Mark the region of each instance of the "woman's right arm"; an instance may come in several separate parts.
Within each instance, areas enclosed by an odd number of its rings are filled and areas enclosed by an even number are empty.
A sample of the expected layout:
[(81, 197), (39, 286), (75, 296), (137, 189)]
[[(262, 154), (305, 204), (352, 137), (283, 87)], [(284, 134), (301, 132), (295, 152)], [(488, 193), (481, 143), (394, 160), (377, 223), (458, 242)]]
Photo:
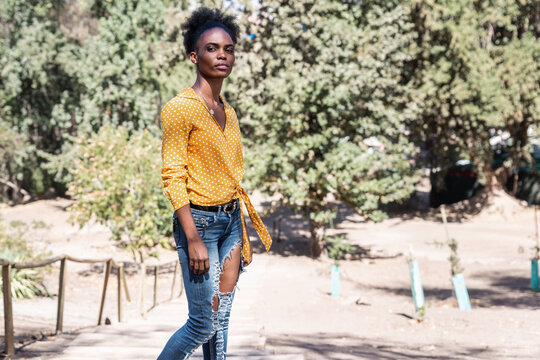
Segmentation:
[(189, 135), (191, 128), (190, 122), (186, 119), (180, 105), (175, 98), (167, 103), (161, 112), (162, 138), (162, 166), (161, 175), (165, 194), (169, 199), (180, 221), (180, 223), (186, 235), (188, 244), (189, 264), (190, 269), (196, 274), (201, 274), (207, 272), (209, 268), (208, 251), (197, 230), (192, 216), (186, 187), (187, 179), (187, 150)]

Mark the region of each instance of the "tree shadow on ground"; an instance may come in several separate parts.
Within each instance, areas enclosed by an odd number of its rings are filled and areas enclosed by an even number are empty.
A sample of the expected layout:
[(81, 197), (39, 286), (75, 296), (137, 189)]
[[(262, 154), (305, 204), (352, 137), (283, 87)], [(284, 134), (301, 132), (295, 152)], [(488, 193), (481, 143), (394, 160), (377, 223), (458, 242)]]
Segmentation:
[[(489, 283), (492, 286), (488, 288), (476, 288), (468, 287), (468, 291), (473, 307), (480, 308), (503, 307), (518, 309), (536, 309), (540, 308), (540, 292), (535, 292), (529, 288), (529, 279), (525, 277), (504, 275), (498, 272), (478, 272), (468, 276), (471, 278), (481, 278), (485, 283)], [(448, 287), (424, 287), (424, 295), (427, 302), (433, 304), (444, 302), (455, 302), (451, 281), (452, 280), (448, 279)], [(372, 287), (378, 290), (397, 295), (411, 297), (411, 290), (407, 287)]]
[(490, 289), (470, 289), (470, 296), (479, 300), (479, 307), (499, 306), (504, 307), (538, 309), (540, 308), (540, 292), (533, 291), (530, 287), (530, 279), (526, 276), (512, 275), (499, 271), (483, 271), (473, 273), (471, 277), (483, 279), (485, 282), (490, 284)]
[(280, 352), (288, 351), (293, 352), (301, 351), (309, 359), (426, 359), (436, 359), (440, 360), (482, 358), (489, 359), (494, 357), (493, 351), (484, 347), (463, 347), (457, 350), (453, 344), (432, 344), (428, 345), (420, 344), (416, 346), (411, 344), (394, 341), (390, 342), (385, 340), (361, 338), (350, 334), (329, 334), (325, 333), (311, 334), (304, 334), (268, 336), (266, 341), (270, 346), (280, 348)]
[[(290, 208), (284, 205), (278, 206), (270, 202), (262, 202), (261, 206), (265, 209), (272, 209), (270, 213), (262, 218), (274, 242), (272, 246), (272, 252), (285, 256), (295, 255), (302, 256), (310, 256), (310, 244), (309, 223), (301, 214), (293, 212)], [(442, 223), (442, 217), (439, 209), (430, 208), (426, 201), (429, 196), (427, 192), (418, 191), (413, 197), (401, 204), (395, 203), (383, 205), (380, 209), (386, 212), (391, 219), (397, 219), (401, 222), (417, 219)], [(460, 223), (469, 220), (487, 206), (491, 204), (494, 196), (504, 196), (500, 190), (496, 193), (480, 190), (473, 198), (450, 205), (446, 205), (447, 221)], [(335, 228), (339, 228), (339, 225), (345, 222), (355, 224), (366, 224), (371, 221), (360, 214), (353, 208), (344, 202), (334, 202), (330, 204), (336, 212), (334, 223)], [(368, 255), (370, 249), (363, 248), (354, 253), (353, 259), (359, 259), (368, 254), (367, 258), (381, 258)], [(248, 220), (248, 233), (254, 238), (256, 232)], [(254, 252), (265, 252), (259, 242), (255, 242)]]
[[(311, 256), (311, 242), (308, 221), (304, 219), (302, 215), (294, 212), (287, 206), (282, 205), (274, 207), (272, 212), (262, 217), (262, 218), (273, 241), (270, 253), (284, 256)], [(347, 256), (347, 260), (373, 259), (386, 259), (402, 255), (398, 254), (387, 255), (369, 247), (363, 247), (356, 244), (351, 244), (353, 251)], [(334, 224), (337, 228), (340, 223), (345, 221), (360, 224), (366, 222), (358, 216), (357, 212), (346, 204), (337, 202), (332, 204), (336, 211), (337, 215)], [(252, 241), (253, 248), (255, 253), (262, 253), (266, 251), (260, 241)], [(256, 240), (257, 238), (255, 230), (249, 220), (246, 220), (247, 229), (251, 239)], [(333, 229), (332, 235), (337, 236), (342, 235), (346, 235), (347, 231), (337, 231)], [(269, 202), (264, 202), (260, 204), (264, 208), (269, 208), (273, 205)]]
[[(442, 222), (442, 218), (439, 207), (435, 208), (429, 207), (429, 199), (427, 205), (425, 199), (429, 197), (429, 193), (419, 191), (409, 199), (402, 203), (393, 203), (384, 205), (380, 208), (387, 213), (390, 219), (399, 219), (403, 221), (419, 219), (436, 222)], [(445, 205), (446, 213), (448, 222), (453, 222), (462, 223), (470, 219), (479, 213), (493, 202), (493, 197), (498, 196), (486, 189), (482, 189), (475, 194), (472, 198), (451, 204)]]
[[(287, 206), (274, 207), (272, 212), (261, 217), (273, 241), (271, 249), (271, 253), (283, 256), (310, 256), (311, 252), (310, 248), (309, 225), (307, 221), (299, 214), (295, 213)], [(253, 249), (255, 253), (261, 253), (265, 252), (264, 247), (260, 241), (257, 241), (257, 234), (248, 216), (246, 222), (248, 233), (252, 241)], [(271, 208), (271, 203), (267, 202), (263, 202), (261, 206), (266, 209)]]

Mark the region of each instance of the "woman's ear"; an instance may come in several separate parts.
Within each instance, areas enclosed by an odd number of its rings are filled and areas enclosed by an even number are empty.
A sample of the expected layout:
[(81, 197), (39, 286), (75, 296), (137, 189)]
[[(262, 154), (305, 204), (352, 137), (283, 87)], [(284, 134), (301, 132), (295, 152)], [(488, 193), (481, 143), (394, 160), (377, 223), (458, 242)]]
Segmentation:
[(196, 52), (191, 52), (190, 55), (190, 59), (192, 63), (197, 64), (197, 56)]

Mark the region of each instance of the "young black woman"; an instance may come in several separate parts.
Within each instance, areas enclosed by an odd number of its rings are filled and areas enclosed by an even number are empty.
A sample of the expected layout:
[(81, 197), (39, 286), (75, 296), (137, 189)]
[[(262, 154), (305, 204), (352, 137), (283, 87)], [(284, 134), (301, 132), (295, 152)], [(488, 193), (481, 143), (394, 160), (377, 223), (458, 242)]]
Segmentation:
[(223, 80), (230, 75), (235, 61), (235, 46), (239, 31), (233, 17), (216, 10), (201, 8), (194, 12), (184, 25), (184, 44), (190, 60), (195, 65), (197, 77), (194, 85), (183, 90), (165, 105), (161, 113), (163, 137), (162, 157), (163, 163), (161, 172), (164, 190), (174, 208), (173, 223), (173, 233), (178, 252), (188, 302), (189, 316), (185, 324), (171, 336), (157, 360), (187, 359), (198, 346), (203, 345), (204, 360), (225, 359), (226, 355), (228, 322), (235, 288), (241, 270), (252, 262), (252, 250), (246, 231), (241, 206), (244, 202), (257, 232), (266, 249), (270, 249), (271, 239), (240, 183), (244, 173), (240, 130), (235, 111), (221, 96)]

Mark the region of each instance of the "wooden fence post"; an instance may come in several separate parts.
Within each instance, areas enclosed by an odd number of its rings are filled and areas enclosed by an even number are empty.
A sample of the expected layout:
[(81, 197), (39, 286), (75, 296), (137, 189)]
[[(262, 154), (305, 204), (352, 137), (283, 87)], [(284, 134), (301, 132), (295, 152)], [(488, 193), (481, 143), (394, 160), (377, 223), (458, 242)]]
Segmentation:
[(144, 286), (146, 271), (146, 267), (144, 263), (140, 263), (140, 278), (139, 307), (139, 311), (142, 317), (146, 319), (145, 295)]
[(131, 302), (131, 300), (127, 285), (125, 274), (125, 270), (122, 266), (121, 273), (123, 284), (124, 290), (127, 302)]
[(2, 265), (3, 297), (4, 316), (5, 338), (5, 353), (8, 357), (14, 355), (14, 341), (13, 318), (12, 307), (11, 284), (11, 264)]
[(65, 292), (65, 285), (66, 263), (66, 258), (64, 257), (60, 262), (59, 285), (58, 296), (57, 315), (56, 330), (56, 334), (63, 332), (63, 319)]
[(159, 267), (156, 265), (154, 269), (154, 286), (153, 303), (153, 307), (156, 307), (157, 305), (157, 295), (158, 281), (158, 277)]
[(111, 271), (112, 261), (113, 260), (107, 260), (103, 288), (99, 312), (97, 325), (101, 325), (102, 315), (103, 313), (105, 300), (106, 296), (106, 292), (109, 276)]
[(122, 322), (122, 294), (121, 296), (122, 288), (122, 273), (123, 267), (122, 265), (117, 268), (117, 302), (118, 318), (118, 322)]

